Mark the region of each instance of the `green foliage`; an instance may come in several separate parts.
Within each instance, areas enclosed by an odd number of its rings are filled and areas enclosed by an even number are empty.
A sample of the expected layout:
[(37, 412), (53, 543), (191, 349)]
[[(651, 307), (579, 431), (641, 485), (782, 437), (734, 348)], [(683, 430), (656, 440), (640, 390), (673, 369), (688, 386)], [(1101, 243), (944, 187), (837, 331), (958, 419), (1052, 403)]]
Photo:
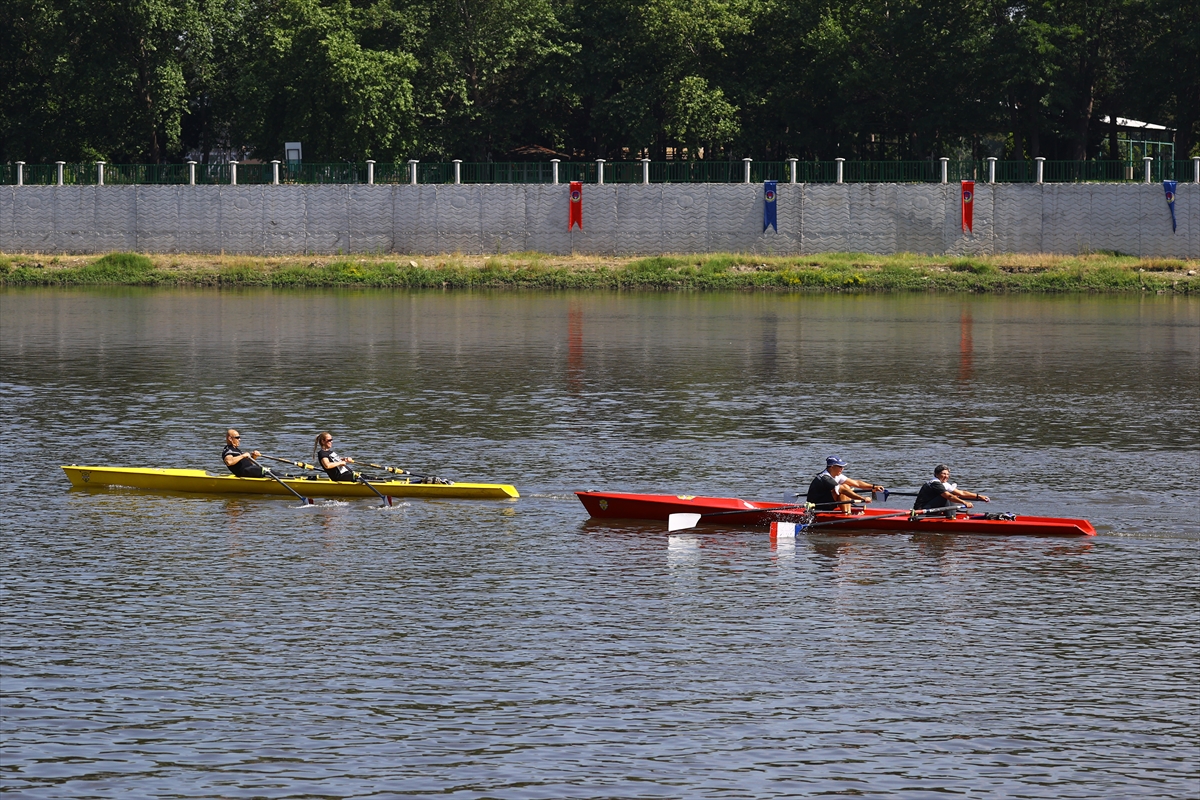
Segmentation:
[(787, 0), (98, 0), (5, 0), (0, 9), (0, 160), (179, 161), (188, 150), (247, 149), (261, 160), (280, 157), (284, 140), (301, 140), (307, 161), (422, 159), (508, 160), (516, 149), (534, 145), (577, 158), (665, 157), (669, 149), (692, 158), (917, 159), (943, 155), (1069, 158), (1105, 156), (1111, 131), (1099, 121), (1106, 115), (1138, 118), (1177, 128), (1177, 159), (1200, 151), (1200, 5), (1176, 0), (1042, 0), (1030, 4), (983, 0)]

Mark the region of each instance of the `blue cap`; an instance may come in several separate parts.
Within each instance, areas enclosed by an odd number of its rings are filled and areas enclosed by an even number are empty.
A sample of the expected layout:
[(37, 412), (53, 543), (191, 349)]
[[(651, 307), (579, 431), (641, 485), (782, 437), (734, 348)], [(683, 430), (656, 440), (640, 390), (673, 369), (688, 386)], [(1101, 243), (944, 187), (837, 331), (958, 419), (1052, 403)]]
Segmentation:
[(836, 456), (829, 456), (826, 460), (826, 466), (837, 466), (844, 467), (848, 465), (848, 462), (845, 461)]

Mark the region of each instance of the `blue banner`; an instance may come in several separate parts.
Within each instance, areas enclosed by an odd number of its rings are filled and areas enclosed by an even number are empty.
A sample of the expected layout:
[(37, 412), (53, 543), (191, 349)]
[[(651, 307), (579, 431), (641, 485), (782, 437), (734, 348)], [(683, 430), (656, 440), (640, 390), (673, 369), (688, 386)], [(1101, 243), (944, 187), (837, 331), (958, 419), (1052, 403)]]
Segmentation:
[(1177, 181), (1170, 181), (1164, 180), (1163, 185), (1167, 201), (1171, 215), (1173, 232), (1176, 232), (1175, 198), (1177, 186)]
[(777, 181), (773, 180), (764, 181), (764, 206), (763, 231), (765, 232), (768, 227), (774, 228), (778, 233), (777, 222)]

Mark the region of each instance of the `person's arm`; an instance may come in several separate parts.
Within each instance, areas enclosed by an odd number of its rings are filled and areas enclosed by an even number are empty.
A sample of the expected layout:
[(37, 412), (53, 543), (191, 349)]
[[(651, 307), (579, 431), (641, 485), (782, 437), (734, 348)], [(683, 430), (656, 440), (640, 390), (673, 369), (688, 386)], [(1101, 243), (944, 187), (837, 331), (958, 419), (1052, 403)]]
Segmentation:
[(854, 488), (868, 489), (872, 492), (883, 492), (885, 487), (862, 480), (848, 478), (843, 485), (848, 485)]
[(946, 502), (946, 505), (955, 505), (956, 501), (968, 508), (973, 508), (972, 503), (967, 501), (965, 495), (969, 493), (948, 489), (942, 492), (942, 496)]
[(231, 454), (224, 457), (224, 461), (229, 468), (236, 464), (247, 458), (252, 458), (256, 459), (261, 456), (259, 451), (255, 450), (250, 453), (242, 453), (239, 455), (235, 456)]
[(335, 469), (341, 466), (354, 463), (353, 459), (348, 457), (337, 461), (334, 461), (324, 456), (323, 455), (320, 459), (322, 467), (325, 469)]
[(872, 502), (872, 498), (862, 496), (853, 491), (849, 485), (850, 481), (848, 480), (839, 486), (837, 492), (839, 499), (855, 500), (866, 503)]
[(985, 502), (990, 502), (990, 498), (977, 492), (971, 492), (964, 490), (956, 490), (954, 493), (956, 497), (960, 498), (964, 501), (969, 500), (975, 500)]

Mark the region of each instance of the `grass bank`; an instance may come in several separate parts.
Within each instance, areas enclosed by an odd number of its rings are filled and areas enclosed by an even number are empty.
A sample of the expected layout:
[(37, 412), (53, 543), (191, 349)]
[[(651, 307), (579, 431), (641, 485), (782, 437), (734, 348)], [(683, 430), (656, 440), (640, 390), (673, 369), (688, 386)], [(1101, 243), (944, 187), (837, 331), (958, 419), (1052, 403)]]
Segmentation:
[(669, 255), (647, 258), (615, 258), (524, 253), (490, 257), (454, 255), (428, 257), (368, 256), (262, 257), (113, 253), (101, 256), (0, 255), (0, 286), (88, 286), (111, 285), (182, 287), (275, 287), (450, 288), (834, 291), (929, 291), (989, 293), (1200, 293), (1200, 260), (1142, 259), (1113, 254), (1059, 255), (1017, 255), (969, 257), (835, 253), (806, 256), (767, 257), (750, 254)]

